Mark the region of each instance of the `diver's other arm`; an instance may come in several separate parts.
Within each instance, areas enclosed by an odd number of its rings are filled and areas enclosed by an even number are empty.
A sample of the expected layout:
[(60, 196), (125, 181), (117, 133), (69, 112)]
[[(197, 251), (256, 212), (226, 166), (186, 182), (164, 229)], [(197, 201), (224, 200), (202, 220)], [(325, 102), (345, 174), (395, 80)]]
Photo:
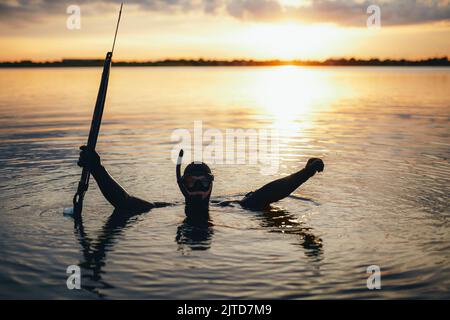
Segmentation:
[(280, 200), (288, 196), (317, 172), (322, 172), (324, 169), (324, 164), (322, 160), (318, 158), (310, 158), (304, 169), (288, 176), (271, 182), (257, 190), (246, 195), (240, 202), (242, 206), (253, 209), (261, 209), (267, 207), (272, 203)]
[(100, 157), (96, 151), (90, 150), (85, 146), (82, 146), (78, 163), (79, 166), (88, 168), (90, 172), (95, 179), (102, 193), (109, 203), (119, 210), (135, 212), (145, 212), (150, 210), (156, 206), (161, 206), (158, 204), (154, 204), (132, 196), (114, 179), (102, 165), (101, 162)]

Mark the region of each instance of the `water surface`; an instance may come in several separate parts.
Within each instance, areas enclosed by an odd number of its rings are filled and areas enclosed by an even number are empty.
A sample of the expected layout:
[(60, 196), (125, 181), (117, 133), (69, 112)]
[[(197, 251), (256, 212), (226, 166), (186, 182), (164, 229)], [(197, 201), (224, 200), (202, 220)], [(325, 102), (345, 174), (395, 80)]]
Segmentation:
[[(102, 196), (95, 183), (91, 183), (85, 202), (83, 230), (75, 230), (73, 221), (61, 213), (70, 204), (81, 172), (76, 163), (79, 145), (85, 143), (101, 70), (96, 68), (58, 69), (0, 69), (0, 298), (175, 298), (179, 299), (230, 298), (450, 298), (450, 227), (449, 222), (450, 158), (450, 70), (437, 68), (322, 68), (266, 67), (260, 68), (113, 68), (98, 149), (108, 170), (131, 193), (151, 201), (174, 202), (175, 206), (155, 210), (119, 223), (107, 223), (113, 209)], [(177, 188), (171, 152), (177, 143), (170, 140), (173, 130), (181, 128), (192, 130), (195, 120), (202, 120), (205, 128), (225, 129), (276, 128), (281, 135), (278, 173), (262, 176), (260, 166), (251, 164), (229, 165), (211, 164), (216, 179), (212, 198), (222, 200), (236, 199), (270, 181), (300, 169), (310, 157), (322, 157), (326, 164), (325, 172), (313, 178), (295, 192), (295, 196), (281, 201), (269, 212), (250, 212), (237, 207), (211, 207), (209, 223), (195, 223), (185, 220), (181, 194)], [(366, 267), (377, 264), (382, 270), (382, 290), (371, 291), (366, 288)], [(66, 289), (66, 268), (70, 265), (81, 265), (83, 290)]]

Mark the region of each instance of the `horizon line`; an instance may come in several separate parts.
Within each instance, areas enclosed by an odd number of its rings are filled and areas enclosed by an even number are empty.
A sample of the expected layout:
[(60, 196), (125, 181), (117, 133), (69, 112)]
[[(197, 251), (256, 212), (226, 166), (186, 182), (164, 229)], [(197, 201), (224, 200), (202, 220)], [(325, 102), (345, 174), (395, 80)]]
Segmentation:
[[(149, 59), (124, 59), (116, 61), (115, 63), (154, 63), (170, 61), (174, 61), (221, 62), (233, 62), (240, 61), (261, 63), (268, 62), (292, 62), (315, 63), (324, 63), (328, 61), (341, 61), (345, 60), (350, 61), (394, 61), (419, 62), (433, 60), (441, 60), (445, 59), (450, 60), (450, 55), (437, 55), (421, 58), (394, 58), (368, 57), (364, 58), (360, 57), (330, 57), (322, 59), (312, 59), (290, 58), (292, 59), (274, 58), (261, 59), (248, 57), (246, 58), (241, 57), (229, 58), (221, 58), (203, 57), (189, 58), (185, 57), (173, 58), (165, 57), (167, 58)], [(103, 61), (103, 58), (93, 57), (80, 58), (74, 57), (63, 57), (58, 59), (34, 60), (31, 58), (24, 58), (17, 60), (4, 60), (0, 61), (0, 64), (13, 63), (19, 63), (30, 62), (35, 64), (56, 63), (62, 63), (66, 61)]]

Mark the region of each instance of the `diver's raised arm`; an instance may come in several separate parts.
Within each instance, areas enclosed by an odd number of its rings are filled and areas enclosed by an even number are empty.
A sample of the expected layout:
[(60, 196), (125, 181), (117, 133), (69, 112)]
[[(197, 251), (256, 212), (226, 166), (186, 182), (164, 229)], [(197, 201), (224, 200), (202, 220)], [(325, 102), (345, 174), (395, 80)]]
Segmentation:
[(101, 164), (100, 156), (98, 154), (95, 150), (89, 150), (85, 145), (79, 148), (81, 149), (78, 165), (82, 167), (87, 167), (96, 181), (102, 193), (109, 203), (117, 209), (132, 212), (145, 212), (150, 210), (155, 207), (155, 204), (146, 201), (132, 196), (115, 180)]
[(270, 182), (259, 189), (246, 195), (240, 202), (241, 206), (253, 209), (262, 209), (268, 206), (272, 203), (280, 200), (288, 196), (317, 172), (322, 172), (324, 169), (324, 164), (322, 160), (317, 158), (311, 158), (303, 169), (295, 173), (283, 178)]

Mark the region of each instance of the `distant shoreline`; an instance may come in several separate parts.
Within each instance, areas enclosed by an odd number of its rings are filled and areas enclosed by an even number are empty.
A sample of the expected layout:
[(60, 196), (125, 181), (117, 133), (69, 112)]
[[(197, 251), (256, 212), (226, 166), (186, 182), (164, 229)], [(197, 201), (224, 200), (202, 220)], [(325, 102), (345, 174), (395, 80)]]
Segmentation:
[[(450, 67), (450, 62), (446, 56), (442, 58), (433, 58), (422, 60), (396, 60), (388, 59), (384, 60), (374, 59), (365, 60), (357, 59), (330, 59), (323, 61), (285, 60), (267, 60), (263, 61), (251, 60), (209, 60), (199, 59), (195, 60), (183, 59), (174, 60), (170, 59), (155, 61), (129, 62), (124, 61), (112, 62), (115, 67), (245, 67), (249, 66), (253, 67), (268, 66), (401, 66), (408, 67), (412, 66), (427, 67)], [(99, 59), (65, 59), (58, 61), (37, 62), (28, 60), (13, 62), (0, 62), (0, 68), (47, 68), (76, 67), (99, 67), (103, 66), (103, 60)]]

